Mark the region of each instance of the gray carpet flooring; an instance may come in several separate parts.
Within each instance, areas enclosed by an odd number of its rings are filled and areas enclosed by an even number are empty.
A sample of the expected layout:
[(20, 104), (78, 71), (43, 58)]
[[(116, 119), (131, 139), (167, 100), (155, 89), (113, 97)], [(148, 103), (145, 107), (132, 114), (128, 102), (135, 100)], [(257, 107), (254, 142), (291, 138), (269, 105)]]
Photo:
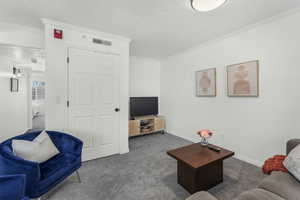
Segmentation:
[[(72, 176), (54, 190), (47, 194), (46, 198), (50, 200), (183, 200), (190, 195), (181, 187), (177, 184), (176, 175), (177, 164), (175, 160), (166, 155), (166, 151), (178, 147), (190, 144), (190, 142), (169, 134), (155, 134), (151, 135), (130, 139), (130, 153), (123, 155), (118, 155), (91, 161), (84, 163), (82, 167), (79, 171), (82, 179), (82, 184), (78, 183), (75, 175)], [(224, 182), (209, 191), (221, 200), (231, 200), (239, 194), (244, 191), (255, 187), (264, 177), (260, 169), (254, 166), (236, 159), (230, 158), (224, 162)]]

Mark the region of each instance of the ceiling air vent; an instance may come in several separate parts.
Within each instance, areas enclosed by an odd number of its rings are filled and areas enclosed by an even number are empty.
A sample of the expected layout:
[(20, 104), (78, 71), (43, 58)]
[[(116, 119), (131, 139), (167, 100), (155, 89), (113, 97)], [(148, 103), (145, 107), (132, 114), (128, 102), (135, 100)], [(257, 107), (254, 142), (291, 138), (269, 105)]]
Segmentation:
[(111, 46), (112, 44), (112, 42), (110, 41), (99, 39), (95, 38), (94, 37), (92, 41), (94, 42), (92, 43), (99, 44), (107, 46)]

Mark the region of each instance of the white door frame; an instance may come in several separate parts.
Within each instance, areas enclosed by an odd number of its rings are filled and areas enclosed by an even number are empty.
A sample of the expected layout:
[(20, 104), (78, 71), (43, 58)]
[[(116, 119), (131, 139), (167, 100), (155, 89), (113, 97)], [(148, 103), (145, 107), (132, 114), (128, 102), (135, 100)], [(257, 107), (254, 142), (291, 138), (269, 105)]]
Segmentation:
[(27, 118), (28, 116), (27, 123), (27, 127), (28, 125), (27, 129), (32, 129), (32, 120), (33, 116), (32, 111), (32, 77), (31, 72), (32, 74), (31, 70), (26, 70), (25, 73), (26, 73), (25, 77), (26, 75), (27, 89)]
[[(70, 54), (69, 50), (72, 49), (77, 49), (82, 50), (99, 53), (110, 55), (112, 55), (121, 56), (119, 55), (121, 54), (110, 51), (105, 51), (90, 47), (73, 45), (69, 45), (67, 46), (66, 59), (67, 63), (66, 74), (67, 74), (66, 81), (67, 89), (66, 93), (66, 97), (65, 102), (68, 102), (69, 102), (70, 98), (70, 87), (69, 83), (70, 79), (70, 66), (69, 59)], [(121, 129), (120, 131), (121, 124), (120, 111), (119, 114), (119, 121), (118, 119), (119, 126), (117, 134), (117, 140), (118, 152), (120, 155), (121, 151)], [(65, 108), (66, 116), (68, 120), (65, 121), (66, 124), (65, 125), (66, 129), (70, 129), (69, 120), (70, 115), (68, 105), (67, 107), (67, 103), (66, 103)], [(120, 83), (120, 68), (118, 68), (118, 75), (117, 73), (119, 88), (118, 86), (118, 90), (119, 96), (118, 103), (117, 107), (120, 108), (120, 100), (121, 96)], [(120, 62), (120, 61), (121, 60), (117, 61)]]

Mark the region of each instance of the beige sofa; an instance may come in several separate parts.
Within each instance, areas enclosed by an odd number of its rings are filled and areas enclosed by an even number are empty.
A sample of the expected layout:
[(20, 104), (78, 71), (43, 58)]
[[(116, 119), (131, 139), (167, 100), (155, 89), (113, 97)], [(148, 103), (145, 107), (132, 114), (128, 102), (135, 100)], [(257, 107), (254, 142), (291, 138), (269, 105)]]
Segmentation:
[[(281, 172), (274, 172), (266, 178), (259, 184), (257, 188), (253, 189), (254, 190), (247, 191), (238, 196), (235, 200), (300, 200), (300, 182), (291, 175), (287, 173)], [(218, 200), (207, 192), (198, 192), (186, 199), (187, 200)], [(287, 144), (287, 154), (295, 147), (300, 143), (300, 139), (292, 139)]]

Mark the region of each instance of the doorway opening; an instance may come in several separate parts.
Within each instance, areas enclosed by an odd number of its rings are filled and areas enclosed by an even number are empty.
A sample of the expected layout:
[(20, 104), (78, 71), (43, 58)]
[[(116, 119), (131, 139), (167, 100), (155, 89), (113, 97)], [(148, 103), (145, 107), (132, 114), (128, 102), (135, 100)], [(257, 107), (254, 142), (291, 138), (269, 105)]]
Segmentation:
[(45, 74), (41, 73), (34, 72), (31, 77), (32, 103), (32, 129), (35, 130), (44, 130), (45, 128), (45, 80), (44, 75)]
[(1, 130), (4, 134), (0, 136), (0, 141), (25, 132), (32, 129), (45, 129), (45, 80), (44, 76), (45, 70), (45, 61), (44, 50), (40, 49), (18, 46), (14, 45), (0, 44), (0, 90), (1, 96), (0, 100), (1, 104), (0, 108)]

